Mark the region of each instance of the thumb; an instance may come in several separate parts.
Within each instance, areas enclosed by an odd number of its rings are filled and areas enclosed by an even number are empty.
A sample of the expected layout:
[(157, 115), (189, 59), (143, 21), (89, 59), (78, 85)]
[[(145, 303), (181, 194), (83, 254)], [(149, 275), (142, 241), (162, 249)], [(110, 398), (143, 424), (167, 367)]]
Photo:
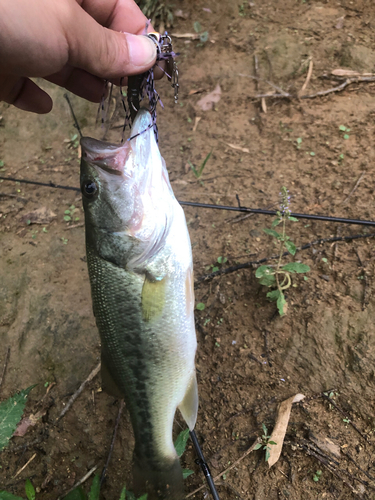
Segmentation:
[(66, 21), (65, 31), (69, 48), (69, 64), (85, 70), (90, 73), (104, 79), (113, 79), (144, 72), (149, 69), (156, 63), (156, 45), (147, 36), (117, 32), (103, 27), (98, 23), (75, 2), (76, 7), (72, 13), (72, 17)]

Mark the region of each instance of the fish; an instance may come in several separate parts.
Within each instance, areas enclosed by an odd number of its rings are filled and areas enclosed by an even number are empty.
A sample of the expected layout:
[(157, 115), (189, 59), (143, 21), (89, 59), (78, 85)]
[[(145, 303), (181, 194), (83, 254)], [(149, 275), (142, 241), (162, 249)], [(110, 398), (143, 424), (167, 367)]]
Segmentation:
[(132, 470), (134, 493), (138, 496), (148, 493), (148, 500), (179, 500), (185, 497), (182, 470), (173, 442), (172, 430), (175, 413), (178, 408), (190, 430), (194, 430), (198, 408), (198, 394), (195, 363), (197, 345), (194, 317), (194, 298), (192, 250), (184, 212), (175, 197), (170, 184), (167, 168), (156, 141), (150, 111), (141, 108), (134, 120), (131, 139), (120, 146), (86, 137), (81, 139), (82, 152), (80, 178), (85, 224), (87, 261), (94, 313), (101, 340), (101, 371), (103, 388), (115, 396), (123, 398), (130, 415), (135, 441)]

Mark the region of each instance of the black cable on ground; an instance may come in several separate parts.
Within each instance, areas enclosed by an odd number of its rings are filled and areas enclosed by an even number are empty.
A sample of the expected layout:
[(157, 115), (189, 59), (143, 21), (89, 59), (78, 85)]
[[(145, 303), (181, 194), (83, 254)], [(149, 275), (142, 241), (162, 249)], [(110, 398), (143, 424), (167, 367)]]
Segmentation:
[[(182, 201), (178, 200), (182, 206), (190, 206), (200, 208), (213, 209), (231, 211), (277, 216), (277, 211), (244, 207), (240, 207), (220, 205), (209, 204), (194, 202)], [(302, 219), (317, 220), (328, 222), (347, 224), (352, 224), (370, 226), (375, 226), (375, 221), (356, 219), (352, 219), (328, 216), (310, 214), (294, 213), (290, 213), (291, 216)], [(59, 189), (71, 190), (80, 192), (80, 188), (55, 184), (51, 182), (49, 183), (45, 183), (23, 179), (0, 176), (0, 180), (24, 183)]]

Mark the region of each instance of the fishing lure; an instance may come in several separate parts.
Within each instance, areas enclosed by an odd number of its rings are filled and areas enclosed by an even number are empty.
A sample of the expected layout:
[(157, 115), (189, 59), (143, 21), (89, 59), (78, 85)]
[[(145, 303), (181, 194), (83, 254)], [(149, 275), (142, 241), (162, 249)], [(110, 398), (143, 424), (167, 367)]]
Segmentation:
[[(128, 109), (123, 97), (123, 93), (121, 90), (122, 101), (125, 113), (124, 132), (127, 125), (131, 126), (141, 106), (141, 104), (150, 111), (156, 140), (158, 141), (158, 134), (156, 122), (157, 113), (156, 110), (158, 101), (163, 108), (163, 104), (158, 93), (155, 88), (154, 81), (154, 68), (152, 68), (145, 73), (128, 77), (128, 86), (127, 97)], [(175, 60), (176, 54), (173, 50), (172, 40), (166, 31), (163, 35), (157, 32), (153, 32), (146, 35), (155, 45), (157, 51), (156, 66), (164, 72), (169, 80), (174, 91), (174, 102), (178, 103), (178, 93), (179, 89), (178, 70)]]

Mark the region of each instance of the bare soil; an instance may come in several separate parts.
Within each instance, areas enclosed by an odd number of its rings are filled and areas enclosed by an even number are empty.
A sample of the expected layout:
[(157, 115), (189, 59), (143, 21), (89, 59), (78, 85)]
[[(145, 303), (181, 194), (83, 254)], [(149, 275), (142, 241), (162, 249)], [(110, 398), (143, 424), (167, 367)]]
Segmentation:
[[(375, 113), (375, 82), (352, 83), (341, 91), (310, 99), (298, 99), (312, 59), (313, 71), (304, 94), (311, 94), (338, 86), (330, 72), (340, 67), (370, 74), (375, 71), (375, 13), (373, 1), (358, 0), (235, 2), (216, 0), (187, 2), (175, 1), (174, 10), (182, 9), (187, 18), (176, 17), (171, 34), (193, 33), (196, 20), (210, 33), (207, 43), (175, 37), (180, 73), (180, 103), (174, 106), (168, 81), (157, 85), (166, 109), (158, 114), (160, 148), (168, 166), (174, 190), (178, 199), (236, 206), (236, 194), (244, 207), (277, 208), (281, 185), (290, 189), (292, 211), (374, 220), (375, 209), (373, 176)], [(279, 402), (299, 392), (307, 395), (304, 402), (294, 405), (281, 458), (270, 470), (261, 450), (251, 453), (217, 482), (221, 499), (375, 499), (374, 376), (375, 357), (374, 240), (370, 237), (342, 242), (315, 244), (284, 261), (300, 260), (312, 267), (307, 281), (297, 276), (287, 293), (288, 313), (282, 318), (255, 277), (255, 268), (240, 270), (198, 284), (195, 301), (205, 303), (205, 310), (196, 312), (198, 344), (197, 367), (201, 406), (196, 430), (214, 477), (241, 456), (262, 433), (262, 423), (272, 430)], [(39, 384), (31, 391), (24, 415), (39, 413), (38, 422), (22, 437), (14, 437), (0, 456), (0, 487), (22, 496), (27, 476), (38, 490), (37, 498), (55, 500), (97, 464), (100, 471), (107, 458), (119, 402), (101, 391), (99, 376), (89, 383), (64, 417), (56, 421), (70, 397), (99, 362), (100, 345), (92, 310), (85, 256), (83, 218), (79, 192), (0, 181), (0, 372), (9, 346), (11, 353), (1, 388), (1, 400), (33, 384)], [(0, 175), (79, 187), (79, 150), (69, 141), (76, 132), (62, 91), (47, 85), (56, 102), (53, 112), (46, 116), (30, 115), (0, 104)], [(193, 246), (196, 279), (210, 272), (220, 255), (228, 259), (223, 268), (275, 255), (277, 246), (261, 229), (271, 226), (272, 218), (258, 215), (245, 218), (228, 212), (187, 207), (185, 211)], [(105, 500), (117, 500), (124, 484), (131, 484), (132, 433), (127, 413), (123, 415), (102, 495)], [(287, 229), (296, 246), (335, 236), (368, 235), (372, 227), (300, 220)], [(100, 137), (104, 132), (95, 127), (96, 107), (73, 96), (71, 100), (85, 135)], [(190, 444), (183, 460), (195, 473), (186, 480), (188, 493), (205, 483)], [(220, 84), (222, 97), (212, 110), (203, 112), (196, 102)], [(290, 98), (266, 98), (266, 114), (257, 93), (280, 93), (264, 79), (291, 94)], [(212, 154), (199, 181), (195, 179), (188, 162), (198, 166), (212, 149)], [(119, 142), (121, 117), (115, 116), (106, 138)], [(35, 224), (30, 213), (44, 206), (52, 220)], [(260, 82), (242, 75), (255, 75), (254, 56), (258, 59)], [(333, 403), (323, 398), (323, 391), (332, 392)], [(72, 211), (72, 221), (64, 221), (65, 210)], [(350, 129), (345, 140), (340, 124)], [(202, 489), (195, 498), (204, 498), (207, 492)], [(35, 455), (32, 461), (14, 478), (15, 474)]]

